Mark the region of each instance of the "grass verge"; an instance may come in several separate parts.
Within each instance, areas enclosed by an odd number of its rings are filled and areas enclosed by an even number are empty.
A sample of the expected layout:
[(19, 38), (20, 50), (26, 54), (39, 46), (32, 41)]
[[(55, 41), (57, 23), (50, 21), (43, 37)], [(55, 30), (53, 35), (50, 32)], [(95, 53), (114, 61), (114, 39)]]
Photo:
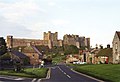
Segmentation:
[(4, 75), (15, 76), (23, 77), (34, 78), (45, 78), (47, 75), (48, 68), (37, 68), (33, 69), (31, 68), (28, 68), (24, 69), (24, 70), (20, 72), (16, 72), (12, 70), (0, 70), (0, 75)]
[(100, 64), (98, 65), (74, 65), (74, 68), (72, 68), (76, 71), (89, 75), (97, 78), (100, 79), (111, 82), (120, 82), (120, 64), (113, 65), (111, 64)]

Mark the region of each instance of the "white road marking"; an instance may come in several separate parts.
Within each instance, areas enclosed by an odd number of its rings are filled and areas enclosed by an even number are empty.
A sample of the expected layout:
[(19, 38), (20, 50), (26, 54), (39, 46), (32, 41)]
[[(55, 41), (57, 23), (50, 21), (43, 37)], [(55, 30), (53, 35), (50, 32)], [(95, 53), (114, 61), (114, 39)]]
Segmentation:
[(15, 80), (13, 78), (5, 77), (0, 77), (1, 78), (11, 80)]
[(65, 72), (58, 66), (59, 70), (63, 73), (69, 78), (70, 78), (72, 77)]
[(37, 82), (40, 82), (41, 80), (42, 79), (38, 79)]
[(36, 81), (36, 78), (35, 78), (31, 81), (34, 82)]
[(65, 71), (64, 74), (66, 74)]
[(16, 80), (16, 81), (20, 80), (24, 80), (26, 78), (19, 78), (11, 76), (5, 77), (7, 76), (0, 76), (0, 78), (11, 80)]
[(24, 78), (15, 78), (17, 79), (13, 79), (16, 80), (24, 80)]
[(71, 78), (68, 74), (67, 77)]

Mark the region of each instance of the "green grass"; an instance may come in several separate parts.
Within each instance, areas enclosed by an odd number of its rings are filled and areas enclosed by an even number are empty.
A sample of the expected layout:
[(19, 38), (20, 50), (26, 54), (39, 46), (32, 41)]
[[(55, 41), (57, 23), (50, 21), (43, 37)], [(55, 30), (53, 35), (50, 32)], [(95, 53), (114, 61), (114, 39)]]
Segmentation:
[(113, 65), (111, 64), (101, 64), (97, 65), (74, 65), (75, 68), (72, 68), (75, 70), (79, 72), (80, 72), (93, 76), (98, 78), (101, 79), (111, 82), (120, 82), (120, 65), (118, 64)]
[(48, 69), (46, 68), (37, 68), (33, 70), (31, 67), (31, 69), (29, 68), (30, 69), (26, 69), (25, 68), (24, 73), (28, 74), (33, 75), (38, 78), (42, 78), (46, 77)]
[(0, 75), (5, 75), (16, 76), (23, 77), (36, 78), (45, 78), (47, 74), (48, 69), (46, 68), (37, 68), (33, 69), (31, 68), (27, 68), (25, 69), (23, 70), (25, 71), (17, 72), (16, 72), (12, 70), (0, 70)]
[(62, 55), (58, 56), (54, 57), (56, 58), (52, 58), (52, 63), (54, 64), (55, 63), (59, 63), (63, 61), (65, 57), (66, 56), (60, 56)]

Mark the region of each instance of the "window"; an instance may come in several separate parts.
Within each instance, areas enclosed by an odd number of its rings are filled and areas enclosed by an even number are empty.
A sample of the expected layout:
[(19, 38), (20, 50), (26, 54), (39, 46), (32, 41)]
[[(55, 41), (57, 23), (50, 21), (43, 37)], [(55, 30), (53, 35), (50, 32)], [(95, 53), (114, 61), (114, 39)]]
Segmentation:
[(118, 44), (116, 42), (115, 44), (115, 48), (117, 51), (118, 47)]

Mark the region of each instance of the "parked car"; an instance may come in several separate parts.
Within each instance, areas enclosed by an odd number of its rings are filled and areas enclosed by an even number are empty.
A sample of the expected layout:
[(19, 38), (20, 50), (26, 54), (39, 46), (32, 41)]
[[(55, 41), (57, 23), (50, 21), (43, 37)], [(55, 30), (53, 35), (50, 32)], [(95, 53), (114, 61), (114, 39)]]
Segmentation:
[(86, 62), (76, 61), (74, 61), (73, 64), (86, 64)]

